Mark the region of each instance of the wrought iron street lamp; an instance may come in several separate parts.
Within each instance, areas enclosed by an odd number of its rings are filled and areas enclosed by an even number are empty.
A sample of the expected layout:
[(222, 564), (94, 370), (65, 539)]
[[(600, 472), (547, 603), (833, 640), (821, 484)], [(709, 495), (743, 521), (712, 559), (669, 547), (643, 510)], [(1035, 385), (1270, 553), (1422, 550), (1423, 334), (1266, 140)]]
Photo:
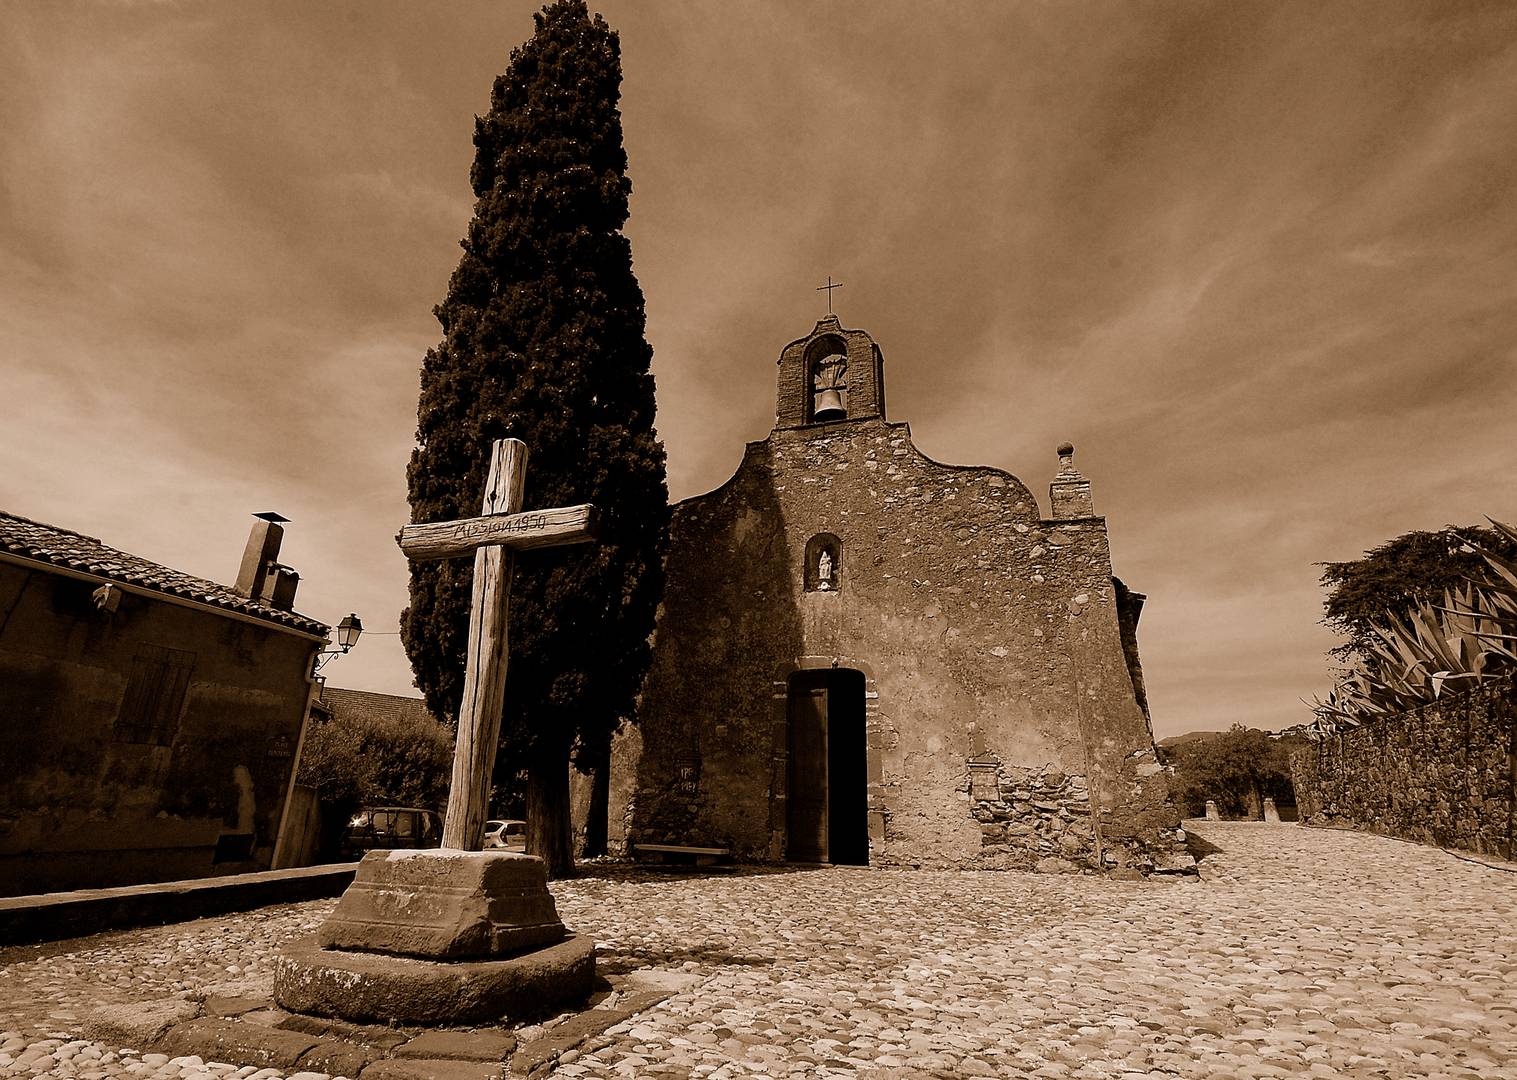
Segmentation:
[(342, 619), (336, 627), (338, 648), (320, 651), (316, 656), (313, 672), (318, 671), (333, 657), (346, 654), (356, 645), (363, 631), (362, 623), (356, 613), (350, 613)]

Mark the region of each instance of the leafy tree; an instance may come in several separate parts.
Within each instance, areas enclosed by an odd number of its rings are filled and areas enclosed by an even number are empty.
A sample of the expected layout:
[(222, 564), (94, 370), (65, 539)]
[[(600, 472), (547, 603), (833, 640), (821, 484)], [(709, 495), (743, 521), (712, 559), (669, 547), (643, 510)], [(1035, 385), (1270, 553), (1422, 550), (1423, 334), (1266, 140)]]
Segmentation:
[[(568, 766), (576, 744), (597, 761), (618, 725), (633, 715), (635, 696), (649, 661), (649, 639), (661, 590), (668, 515), (663, 449), (654, 431), (654, 390), (642, 295), (632, 271), (630, 245), (623, 233), (630, 191), (618, 104), (620, 77), (618, 36), (580, 0), (557, 0), (535, 15), (536, 30), (494, 82), (489, 113), (476, 119), (471, 183), (477, 199), (461, 256), (437, 315), (444, 337), (425, 357), (418, 413), (418, 444), (407, 471), (413, 522), (478, 515), (492, 439), (522, 438), (529, 450), (524, 508), (594, 502), (602, 515), (598, 543), (520, 554), (511, 591), (510, 659), (497, 778), (527, 769), (528, 850), (545, 858), (553, 876), (571, 873)], [(402, 636), (420, 689), (437, 714), (455, 716), (461, 699), (472, 572), (470, 559), (411, 564), (410, 606), (402, 616)]]
[(1288, 755), (1293, 744), (1285, 739), (1272, 739), (1266, 732), (1235, 724), (1228, 731), (1171, 744), (1162, 750), (1166, 763), (1174, 767), (1173, 795), (1187, 816), (1202, 816), (1207, 799), (1215, 800), (1222, 814), (1261, 819), (1264, 797), (1291, 804), (1295, 803)]
[(446, 804), (453, 751), (453, 734), (447, 726), (426, 715), (386, 715), (368, 711), (322, 707), (314, 711), (301, 753), (299, 783), (314, 789), (323, 808), (323, 849), (335, 858), (336, 844), (351, 813), (362, 805), (392, 804), (441, 809)]
[(1401, 615), (1427, 603), (1440, 603), (1444, 594), (1471, 579), (1483, 578), (1487, 565), (1477, 546), (1505, 556), (1517, 555), (1517, 544), (1495, 528), (1446, 526), (1438, 531), (1412, 531), (1366, 551), (1360, 559), (1343, 562), (1323, 562), (1320, 583), (1326, 591), (1323, 623), (1349, 640), (1332, 652), (1340, 661), (1352, 662), (1363, 658), (1375, 636), (1373, 626), (1385, 627), (1388, 614)]
[[(1451, 583), (1440, 598), (1413, 600), (1404, 611), (1389, 610), (1365, 623), (1365, 634), (1357, 642), (1334, 651), (1353, 660), (1327, 697), (1311, 703), (1316, 719), (1309, 729), (1316, 738), (1358, 725), (1371, 718), (1402, 713), (1435, 702), (1447, 691), (1462, 692), (1491, 679), (1506, 677), (1517, 663), (1517, 562), (1517, 527), (1491, 519), (1493, 530), (1465, 530), (1466, 545), (1481, 557), (1481, 566)], [(1473, 552), (1462, 547), (1455, 553), (1465, 557)]]

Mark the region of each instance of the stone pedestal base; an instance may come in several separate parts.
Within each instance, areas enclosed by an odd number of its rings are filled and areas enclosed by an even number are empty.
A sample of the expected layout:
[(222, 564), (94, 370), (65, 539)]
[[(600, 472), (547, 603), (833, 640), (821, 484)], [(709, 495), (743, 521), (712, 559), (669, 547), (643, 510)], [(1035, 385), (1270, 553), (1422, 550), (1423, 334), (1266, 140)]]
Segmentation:
[(323, 948), (377, 952), (431, 959), (482, 959), (508, 956), (561, 941), (566, 934), (547, 886), (545, 863), (536, 857), (499, 851), (477, 852), (438, 849), (369, 852), (363, 859), (352, 883), (317, 934)]
[(301, 939), (284, 948), (275, 969), (275, 998), (282, 1007), (293, 1011), (360, 1022), (457, 1026), (541, 1013), (552, 1006), (587, 997), (594, 977), (594, 948), (590, 940), (573, 935), (553, 945), (504, 960), (438, 961), (321, 948), (315, 937)]
[(536, 857), (503, 852), (470, 852), (442, 849), (370, 852), (362, 861), (353, 882), (316, 935), (286, 947), (277, 961), (275, 999), (287, 1010), (361, 1022), (461, 1025), (529, 1014), (587, 996), (594, 976), (593, 943), (566, 935), (547, 885), (545, 863)]

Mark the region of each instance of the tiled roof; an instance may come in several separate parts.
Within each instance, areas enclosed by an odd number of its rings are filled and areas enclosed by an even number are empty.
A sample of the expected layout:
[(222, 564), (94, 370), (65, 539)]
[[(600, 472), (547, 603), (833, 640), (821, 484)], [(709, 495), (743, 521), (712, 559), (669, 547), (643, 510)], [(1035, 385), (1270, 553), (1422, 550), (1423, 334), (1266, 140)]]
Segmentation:
[(105, 579), (179, 597), (244, 614), (312, 634), (326, 635), (327, 625), (294, 612), (281, 610), (237, 593), (234, 589), (110, 548), (97, 539), (82, 534), (0, 511), (0, 553), (10, 553)]
[(433, 719), (423, 699), (378, 693), (338, 688), (326, 685), (321, 690), (320, 703), (334, 715), (357, 715), (390, 719)]

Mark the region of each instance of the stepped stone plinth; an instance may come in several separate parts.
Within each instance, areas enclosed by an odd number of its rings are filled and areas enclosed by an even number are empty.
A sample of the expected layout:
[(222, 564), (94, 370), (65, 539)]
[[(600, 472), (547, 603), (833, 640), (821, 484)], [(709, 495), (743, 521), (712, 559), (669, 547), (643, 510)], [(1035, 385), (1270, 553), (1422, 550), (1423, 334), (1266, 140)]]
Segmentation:
[(594, 976), (594, 943), (568, 934), (558, 917), (542, 859), (522, 854), (441, 849), (371, 852), (362, 860), (354, 881), (315, 936), (292, 943), (283, 950), (275, 971), (275, 997), (285, 1009), (350, 1020), (429, 1024), (470, 1023), (519, 1015), (588, 996)]

